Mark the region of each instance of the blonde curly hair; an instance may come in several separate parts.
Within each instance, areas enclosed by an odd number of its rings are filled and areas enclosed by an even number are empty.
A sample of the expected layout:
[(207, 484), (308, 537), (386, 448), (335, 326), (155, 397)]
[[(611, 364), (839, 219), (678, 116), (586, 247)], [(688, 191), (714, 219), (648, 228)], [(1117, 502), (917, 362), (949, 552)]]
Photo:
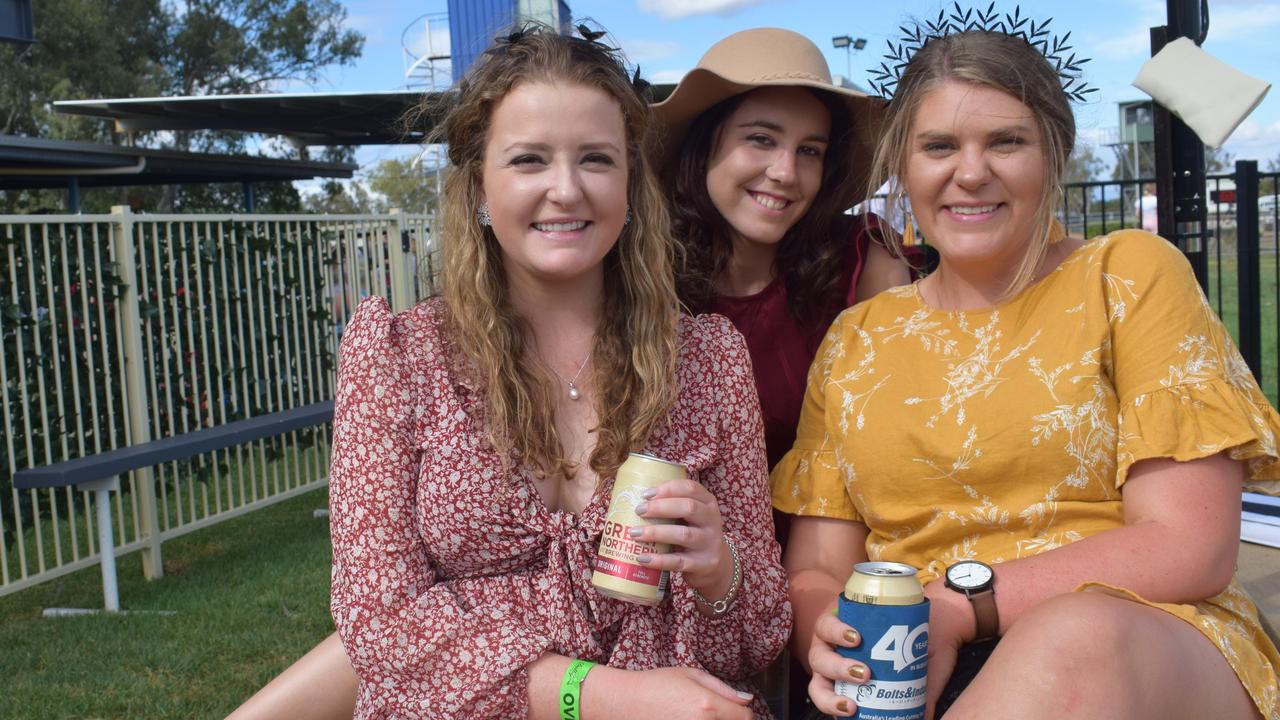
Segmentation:
[[(619, 52), (599, 42), (561, 35), (545, 25), (525, 25), (487, 50), (452, 97), (437, 140), (447, 142), (450, 165), (444, 186), (441, 292), (446, 302), (456, 350), (484, 390), (483, 417), (486, 434), (505, 462), (516, 456), (540, 477), (573, 475), (577, 465), (566, 456), (553, 419), (560, 383), (535, 355), (528, 323), (511, 307), (502, 253), (491, 228), (477, 223), (484, 151), (493, 110), (514, 87), (533, 82), (578, 84), (603, 91), (620, 105), (626, 131), (628, 168), (628, 204), (633, 216), (604, 260), (604, 304), (591, 355), (596, 381), (597, 440), (587, 464), (602, 478), (613, 476), (630, 451), (639, 450), (664, 420), (676, 396), (675, 366), (679, 305), (673, 282), (673, 245), (664, 198), (649, 161), (654, 124), (646, 100), (630, 79)], [(440, 108), (422, 107), (420, 113), (438, 116)]]

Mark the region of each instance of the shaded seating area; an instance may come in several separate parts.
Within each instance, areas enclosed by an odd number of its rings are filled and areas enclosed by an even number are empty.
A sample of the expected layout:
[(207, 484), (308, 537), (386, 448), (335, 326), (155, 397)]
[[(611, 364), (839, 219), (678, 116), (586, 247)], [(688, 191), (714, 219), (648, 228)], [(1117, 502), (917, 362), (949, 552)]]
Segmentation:
[(79, 195), (81, 187), (101, 187), (201, 183), (242, 183), (246, 189), (246, 210), (253, 212), (251, 183), (302, 180), (317, 178), (351, 178), (358, 168), (356, 164), (200, 153), (0, 135), (0, 190), (65, 188), (68, 193), (68, 211), (79, 212)]

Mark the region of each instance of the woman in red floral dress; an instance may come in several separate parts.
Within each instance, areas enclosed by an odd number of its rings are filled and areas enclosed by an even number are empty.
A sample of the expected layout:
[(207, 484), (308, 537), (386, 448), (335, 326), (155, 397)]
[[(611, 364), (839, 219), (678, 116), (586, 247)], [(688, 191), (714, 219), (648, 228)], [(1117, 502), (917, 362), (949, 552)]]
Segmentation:
[[(331, 486), (334, 620), (359, 681), (356, 717), (560, 717), (561, 687), (573, 659), (599, 662), (580, 685), (583, 717), (748, 717), (768, 714), (744, 682), (780, 652), (790, 630), (790, 610), (770, 519), (761, 420), (744, 341), (724, 319), (681, 316), (671, 279), (669, 221), (644, 153), (652, 122), (616, 55), (595, 40), (567, 38), (536, 29), (513, 34), (491, 50), (465, 80), (444, 127), (452, 169), (446, 188), (442, 294), (394, 317), (381, 298), (362, 303), (343, 337), (335, 412)], [(669, 600), (652, 607), (599, 595), (589, 580), (614, 474), (630, 451), (642, 451), (686, 465), (692, 480), (664, 484), (641, 508), (647, 517), (679, 519), (680, 524), (648, 527), (638, 539), (674, 543), (673, 552), (644, 558), (654, 568), (673, 571)]]

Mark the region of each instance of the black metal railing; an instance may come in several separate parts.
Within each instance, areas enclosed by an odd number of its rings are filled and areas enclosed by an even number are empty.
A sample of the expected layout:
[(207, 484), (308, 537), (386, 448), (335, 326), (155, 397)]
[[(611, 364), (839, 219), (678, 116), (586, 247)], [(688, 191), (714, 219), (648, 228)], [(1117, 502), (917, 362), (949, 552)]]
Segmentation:
[[(1249, 366), (1274, 404), (1278, 401), (1277, 380), (1280, 375), (1277, 338), (1280, 333), (1280, 254), (1280, 172), (1258, 173), (1256, 161), (1238, 161), (1233, 173), (1209, 175), (1206, 179), (1207, 218), (1204, 247), (1182, 248), (1187, 254), (1205, 253), (1208, 271), (1202, 281), (1211, 305), (1224, 321)], [(1072, 183), (1065, 186), (1059, 217), (1070, 233), (1090, 237), (1124, 228), (1144, 226), (1144, 213), (1148, 218), (1147, 228), (1155, 229), (1154, 177), (1133, 179)], [(1142, 200), (1148, 189), (1152, 195)]]

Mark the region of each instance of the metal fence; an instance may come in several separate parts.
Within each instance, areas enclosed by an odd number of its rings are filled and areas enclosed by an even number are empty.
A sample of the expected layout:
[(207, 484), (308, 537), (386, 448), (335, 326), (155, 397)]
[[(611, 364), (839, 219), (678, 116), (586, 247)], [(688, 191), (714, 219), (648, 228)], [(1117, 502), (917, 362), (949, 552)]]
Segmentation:
[[(376, 216), (210, 215), (137, 215), (118, 207), (108, 215), (0, 216), (0, 384), (4, 389), (0, 410), (0, 596), (99, 562), (90, 494), (71, 489), (17, 491), (10, 481), (18, 470), (332, 398), (338, 334), (359, 300), (368, 295), (384, 295), (400, 310), (428, 293), (433, 269), (432, 218), (398, 213)], [(327, 483), (328, 431), (312, 429), (134, 473), (111, 498), (119, 555), (141, 550), (148, 577), (162, 575), (161, 542)]]
[[(361, 297), (381, 294), (400, 310), (429, 294), (435, 259), (430, 216), (138, 215), (119, 207), (108, 215), (0, 216), (0, 420), (0, 596), (99, 562), (90, 495), (73, 489), (16, 491), (10, 481), (18, 470), (331, 398), (338, 335)], [(161, 542), (327, 483), (328, 431), (301, 431), (133, 474), (111, 498), (119, 555), (142, 550), (148, 577), (162, 575)], [(1280, 174), (1239, 172), (1209, 177), (1208, 244), (1190, 251), (1204, 254), (1209, 299), (1238, 341), (1274, 404), (1277, 400), (1280, 281)], [(1088, 236), (1142, 225), (1142, 191), (1153, 179), (1071, 184), (1059, 216), (1071, 232)], [(1222, 193), (1229, 188), (1251, 204), (1243, 209)]]
[[(1277, 380), (1280, 370), (1276, 339), (1280, 332), (1280, 253), (1276, 252), (1280, 244), (1280, 173), (1257, 173), (1253, 161), (1241, 161), (1233, 173), (1208, 175), (1205, 199), (1207, 210), (1205, 247), (1183, 248), (1191, 257), (1211, 304), (1228, 328), (1273, 405), (1280, 401)], [(1075, 183), (1066, 186), (1059, 217), (1073, 234), (1091, 237), (1122, 228), (1143, 226), (1144, 206), (1140, 199), (1147, 190), (1154, 192), (1154, 177), (1132, 180)], [(1146, 212), (1154, 216), (1154, 204), (1148, 204)]]

